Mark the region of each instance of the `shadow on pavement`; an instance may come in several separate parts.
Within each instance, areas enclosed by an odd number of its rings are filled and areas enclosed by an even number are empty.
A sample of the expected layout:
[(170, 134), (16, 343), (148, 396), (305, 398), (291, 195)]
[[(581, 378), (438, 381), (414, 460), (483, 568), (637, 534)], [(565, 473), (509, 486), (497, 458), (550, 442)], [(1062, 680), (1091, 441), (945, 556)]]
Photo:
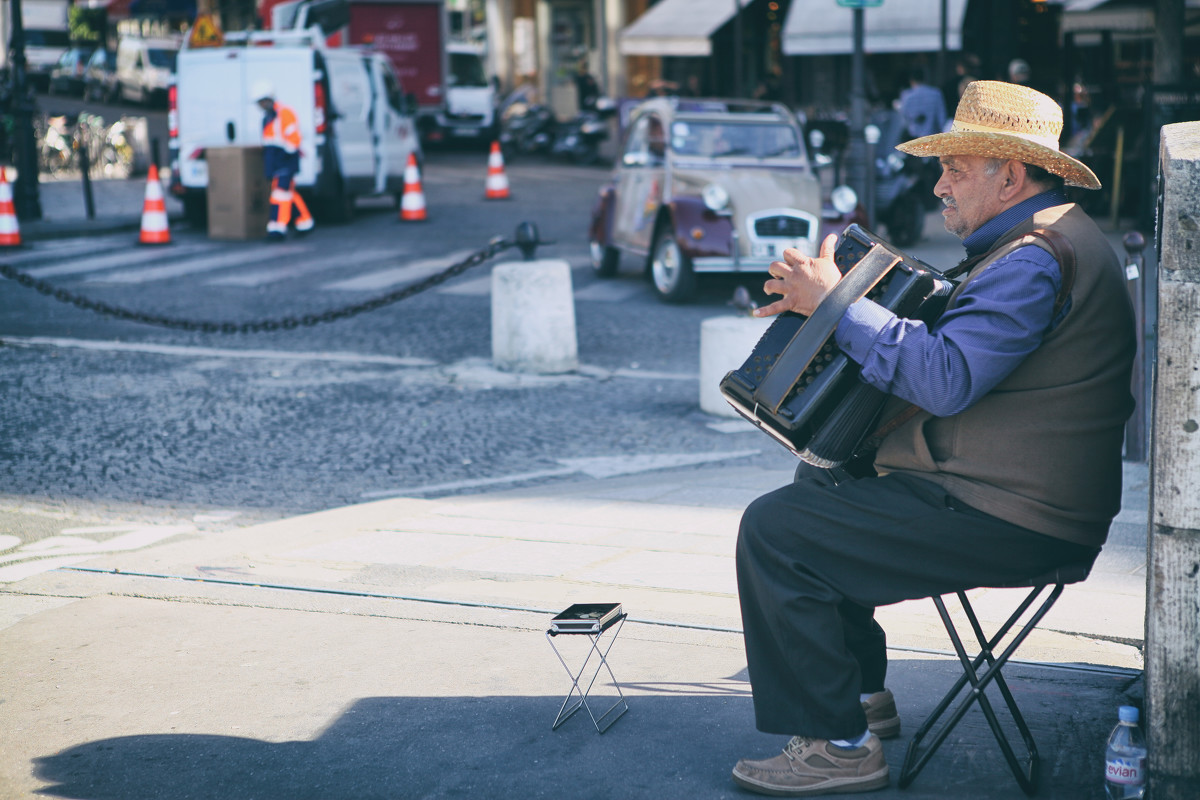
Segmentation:
[[(36, 777), (51, 783), (40, 795), (93, 800), (125, 800), (136, 797), (205, 800), (476, 797), (499, 798), (693, 798), (750, 797), (732, 784), (728, 774), (737, 758), (773, 756), (786, 739), (755, 732), (750, 696), (741, 676), (711, 684), (625, 686), (632, 710), (601, 737), (584, 714), (576, 715), (555, 733), (549, 727), (561, 698), (516, 696), (462, 697), (370, 697), (355, 702), (315, 740), (278, 743), (232, 736), (179, 733), (121, 737), (89, 742), (35, 760)], [(1091, 797), (1101, 790), (1104, 741), (1127, 677), (1014, 664), (1007, 675), (1044, 755), (1041, 796), (1055, 798)], [(914, 784), (903, 792), (895, 786), (906, 745), (917, 724), (955, 675), (956, 665), (945, 661), (905, 660), (893, 662), (891, 680), (906, 727), (899, 738), (884, 743), (893, 785), (871, 797), (938, 798), (1022, 798), (980, 713), (973, 709)], [(596, 687), (608, 697), (612, 687)]]

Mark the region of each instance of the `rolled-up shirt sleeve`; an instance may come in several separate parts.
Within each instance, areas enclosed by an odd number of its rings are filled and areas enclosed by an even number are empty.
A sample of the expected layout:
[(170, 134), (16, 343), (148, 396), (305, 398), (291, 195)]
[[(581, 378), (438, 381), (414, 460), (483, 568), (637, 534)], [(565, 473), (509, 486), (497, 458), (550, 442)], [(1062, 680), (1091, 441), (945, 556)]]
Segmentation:
[(1057, 319), (1052, 319), (1060, 282), (1059, 264), (1043, 249), (1027, 245), (994, 262), (963, 288), (954, 305), (931, 326), (919, 321), (901, 318), (871, 300), (863, 299), (851, 305), (842, 317), (834, 338), (839, 347), (861, 367), (861, 378), (870, 385), (913, 403), (936, 416), (949, 416), (966, 409), (1008, 376), (1040, 343)]

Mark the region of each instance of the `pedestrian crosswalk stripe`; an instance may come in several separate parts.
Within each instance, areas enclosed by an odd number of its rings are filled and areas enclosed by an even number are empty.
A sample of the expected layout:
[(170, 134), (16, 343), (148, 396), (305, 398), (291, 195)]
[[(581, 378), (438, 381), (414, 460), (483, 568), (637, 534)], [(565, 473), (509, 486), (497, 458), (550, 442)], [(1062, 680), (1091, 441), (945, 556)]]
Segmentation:
[(447, 254), (440, 257), (409, 262), (397, 267), (370, 273), (341, 281), (325, 284), (321, 289), (339, 291), (372, 291), (390, 288), (396, 285), (410, 283), (437, 273), (471, 255), (474, 250), (464, 250)]
[(265, 245), (253, 250), (239, 250), (214, 254), (206, 258), (193, 259), (181, 262), (174, 258), (170, 264), (121, 271), (89, 278), (87, 282), (98, 282), (116, 284), (139, 284), (154, 281), (213, 271), (233, 266), (238, 266), (270, 260), (282, 255), (292, 255), (307, 251), (307, 247), (294, 245), (273, 246)]
[(301, 261), (291, 260), (284, 266), (266, 268), (223, 276), (205, 282), (208, 286), (229, 286), (245, 288), (254, 288), (278, 282), (332, 269), (344, 269), (347, 265), (347, 259), (333, 259), (325, 256), (320, 258)]
[(67, 263), (58, 263), (42, 267), (30, 268), (24, 272), (34, 278), (46, 278), (85, 274), (91, 272), (149, 262), (177, 261), (180, 256), (198, 253), (213, 249), (214, 245), (208, 244), (174, 246), (168, 250), (159, 249), (145, 250), (125, 250), (120, 252), (103, 254), (93, 258), (73, 258)]

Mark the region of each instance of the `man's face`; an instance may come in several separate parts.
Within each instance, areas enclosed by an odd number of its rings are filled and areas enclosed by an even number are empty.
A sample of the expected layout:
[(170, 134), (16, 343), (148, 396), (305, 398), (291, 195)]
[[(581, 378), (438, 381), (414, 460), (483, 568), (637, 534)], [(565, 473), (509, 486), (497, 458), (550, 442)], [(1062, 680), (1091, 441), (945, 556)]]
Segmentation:
[(963, 240), (1005, 208), (999, 194), (1007, 176), (1003, 165), (994, 175), (988, 175), (984, 169), (989, 159), (981, 156), (959, 156), (941, 156), (942, 175), (934, 188), (934, 192), (944, 203), (943, 213), (945, 229)]
[(262, 98), (257, 101), (260, 108), (264, 111), (269, 111), (273, 108), (274, 104), (273, 99), (269, 98)]

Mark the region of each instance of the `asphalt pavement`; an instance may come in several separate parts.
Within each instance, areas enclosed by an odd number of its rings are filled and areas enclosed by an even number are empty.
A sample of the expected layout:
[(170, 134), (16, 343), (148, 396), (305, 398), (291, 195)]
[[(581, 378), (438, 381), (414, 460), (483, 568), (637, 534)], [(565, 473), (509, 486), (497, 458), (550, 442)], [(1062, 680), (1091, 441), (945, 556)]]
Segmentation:
[[(0, 531), (0, 798), (183, 798), (685, 798), (748, 797), (728, 776), (737, 758), (773, 756), (786, 739), (755, 732), (732, 565), (739, 514), (754, 497), (791, 480), (791, 457), (743, 423), (715, 418), (712, 424), (732, 430), (727, 458), (633, 460), (614, 470), (598, 459), (524, 489), (497, 488), (449, 497), (402, 496), (242, 527), (161, 529), (80, 524), (37, 542), (39, 553), (4, 553), (5, 533)], [(1121, 512), (1091, 577), (1067, 590), (1006, 672), (1042, 754), (1042, 797), (1101, 797), (1104, 745), (1120, 704), (1140, 704), (1149, 474), (1145, 464), (1126, 462)], [(895, 783), (911, 735), (960, 671), (930, 600), (881, 608), (892, 658), (889, 680), (904, 723), (900, 737), (884, 743), (893, 783), (876, 798), (1022, 798), (979, 710), (972, 709), (909, 789)], [(545, 633), (551, 616), (574, 602), (621, 602), (629, 616), (607, 656), (630, 710), (601, 736), (584, 711), (550, 730), (590, 644), (586, 636), (558, 636), (565, 667)], [(108, 187), (100, 223), (79, 213), (70, 196), (79, 184), (42, 185), (44, 220), (21, 226), (30, 238), (65, 236), (101, 224), (136, 229), (145, 182)], [(1021, 595), (1015, 590), (977, 590), (973, 600), (984, 621), (1000, 621)], [(592, 690), (597, 715), (616, 699), (613, 681), (603, 672)], [(931, 237), (913, 252), (933, 262), (952, 256), (942, 237)]]

